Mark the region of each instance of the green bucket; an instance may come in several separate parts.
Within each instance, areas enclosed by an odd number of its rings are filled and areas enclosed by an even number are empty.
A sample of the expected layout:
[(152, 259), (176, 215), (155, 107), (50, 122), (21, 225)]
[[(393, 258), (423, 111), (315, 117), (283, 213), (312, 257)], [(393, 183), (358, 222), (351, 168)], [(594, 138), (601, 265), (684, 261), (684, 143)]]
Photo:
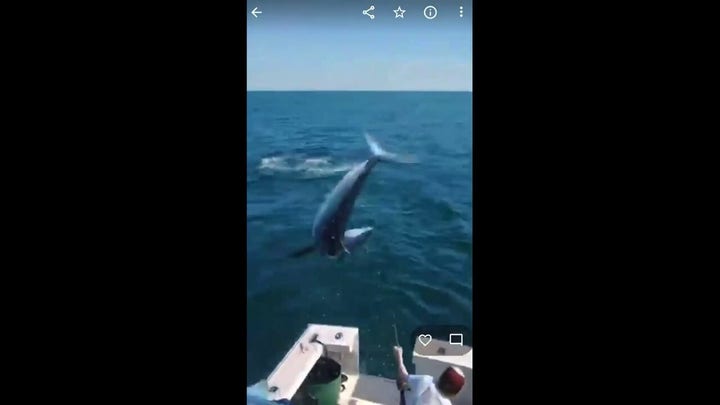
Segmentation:
[(327, 357), (321, 357), (316, 363), (306, 378), (303, 384), (303, 405), (337, 405), (338, 403), (341, 390), (342, 376), (340, 364), (333, 360)]

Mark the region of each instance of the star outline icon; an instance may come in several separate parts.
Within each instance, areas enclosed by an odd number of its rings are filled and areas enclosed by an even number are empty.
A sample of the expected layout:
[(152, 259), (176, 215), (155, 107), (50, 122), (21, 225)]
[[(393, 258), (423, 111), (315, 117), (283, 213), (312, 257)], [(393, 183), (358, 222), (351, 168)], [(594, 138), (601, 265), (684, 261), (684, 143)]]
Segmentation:
[(399, 18), (403, 18), (404, 20), (404, 12), (406, 12), (406, 10), (403, 10), (400, 5), (397, 10), (393, 10), (395, 13), (395, 19)]

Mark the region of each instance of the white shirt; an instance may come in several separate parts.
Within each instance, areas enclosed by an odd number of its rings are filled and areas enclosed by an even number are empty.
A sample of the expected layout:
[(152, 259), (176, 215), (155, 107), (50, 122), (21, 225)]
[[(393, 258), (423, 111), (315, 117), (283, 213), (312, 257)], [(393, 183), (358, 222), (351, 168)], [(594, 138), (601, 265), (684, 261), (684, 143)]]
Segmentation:
[(427, 375), (409, 375), (408, 379), (408, 383), (410, 390), (405, 392), (406, 405), (451, 405), (451, 402), (440, 394), (437, 390), (432, 377)]

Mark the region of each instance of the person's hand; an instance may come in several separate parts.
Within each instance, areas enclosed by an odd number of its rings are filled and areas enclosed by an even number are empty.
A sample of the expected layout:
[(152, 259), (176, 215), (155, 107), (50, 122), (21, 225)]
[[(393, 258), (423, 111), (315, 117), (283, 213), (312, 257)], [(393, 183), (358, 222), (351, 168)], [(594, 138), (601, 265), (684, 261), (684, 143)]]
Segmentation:
[(401, 360), (403, 352), (402, 347), (398, 346), (394, 346), (393, 349), (394, 354), (396, 359)]

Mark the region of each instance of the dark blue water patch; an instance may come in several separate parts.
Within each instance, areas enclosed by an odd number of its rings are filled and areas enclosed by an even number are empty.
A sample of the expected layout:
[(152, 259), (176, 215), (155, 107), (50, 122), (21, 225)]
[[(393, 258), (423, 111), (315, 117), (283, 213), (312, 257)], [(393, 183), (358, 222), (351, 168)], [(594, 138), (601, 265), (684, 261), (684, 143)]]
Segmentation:
[(334, 126), (319, 126), (311, 128), (312, 133), (333, 135), (349, 133), (350, 132), (357, 132), (358, 130), (357, 128), (346, 126)]
[(301, 155), (306, 158), (317, 157), (327, 157), (332, 156), (334, 151), (329, 148), (326, 143), (306, 143), (303, 145), (294, 147), (290, 150), (293, 152)]

